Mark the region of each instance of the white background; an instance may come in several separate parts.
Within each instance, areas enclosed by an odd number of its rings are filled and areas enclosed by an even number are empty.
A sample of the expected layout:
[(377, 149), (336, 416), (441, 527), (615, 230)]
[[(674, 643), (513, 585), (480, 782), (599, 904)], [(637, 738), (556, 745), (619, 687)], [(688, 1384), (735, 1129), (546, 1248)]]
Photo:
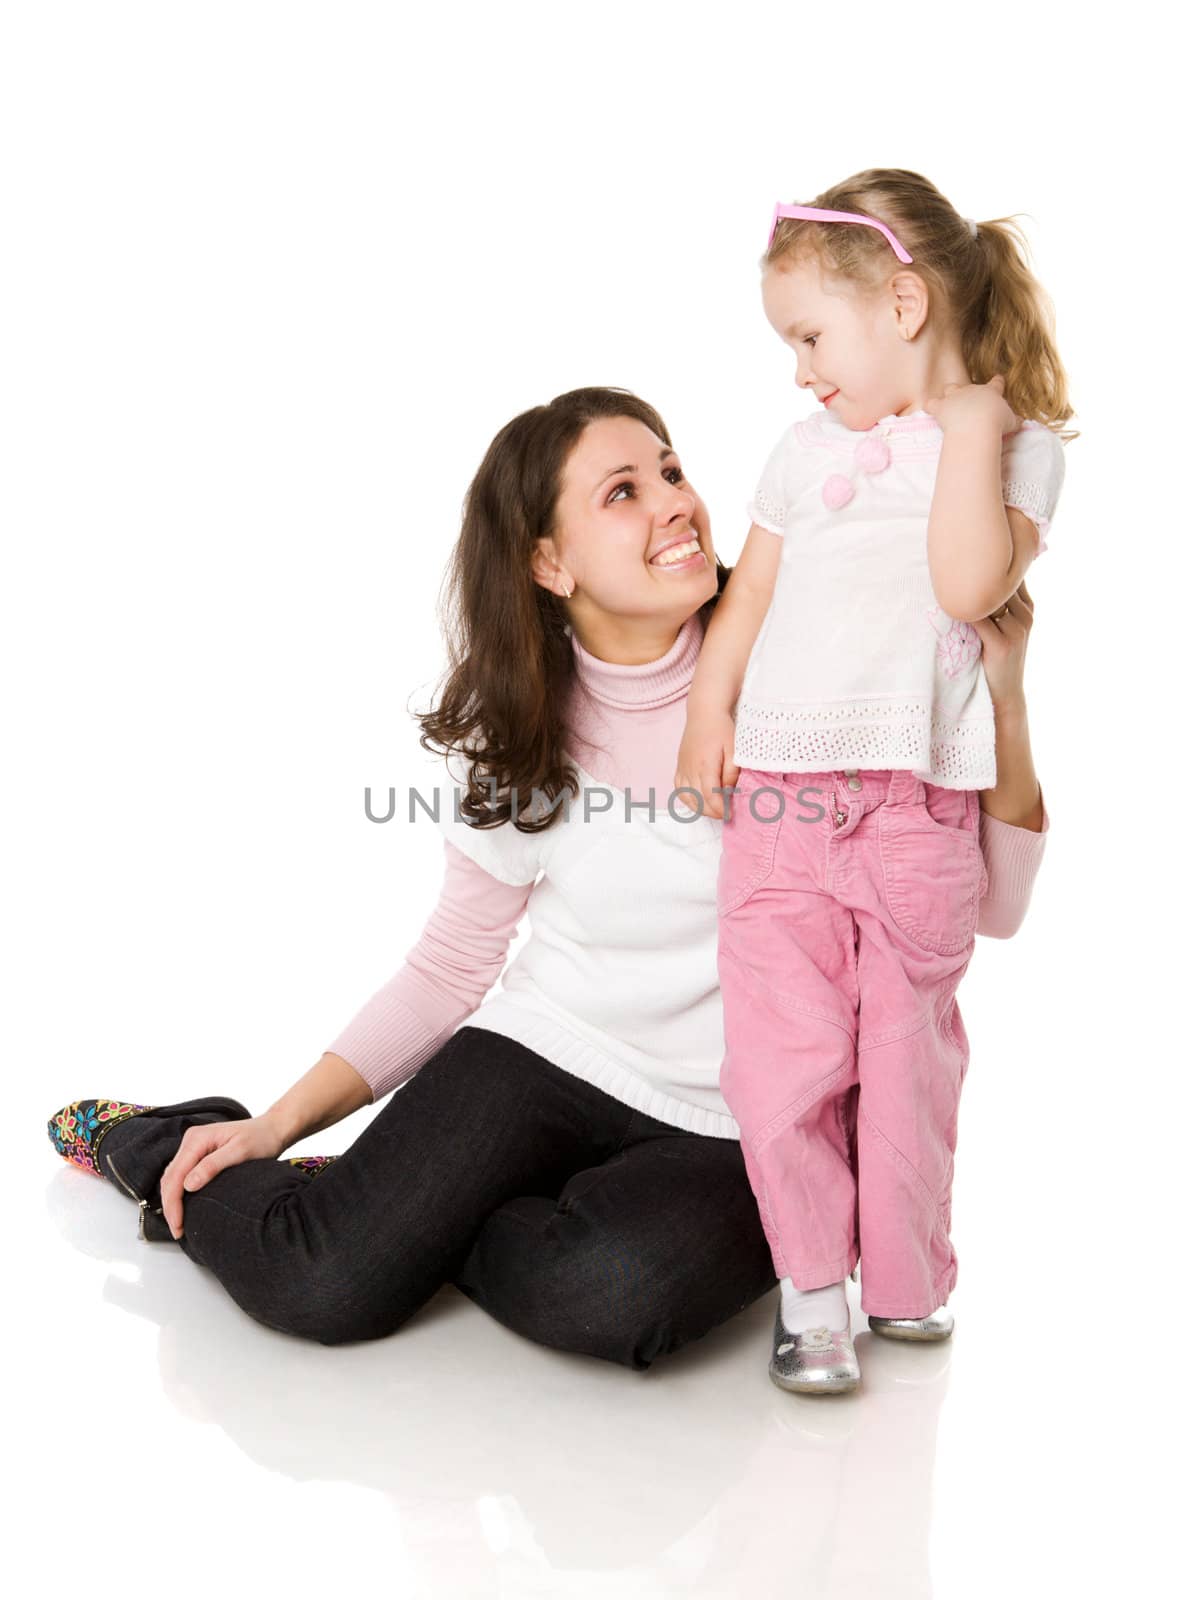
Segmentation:
[[(4, 509), (6, 1206), (11, 1334), (9, 1457), (31, 1592), (242, 1594), (342, 1583), (405, 1596), (984, 1595), (1147, 1585), (1166, 1544), (1164, 1480), (1174, 1453), (1177, 876), (1176, 168), (1164, 156), (1177, 83), (1147, 5), (1097, 15), (1056, 6), (587, 5), (63, 4), (7, 5), (0, 27)], [(439, 887), (442, 849), (429, 825), (367, 823), (363, 790), (406, 789), (433, 769), (407, 708), (427, 706), (444, 659), (435, 602), (466, 486), (496, 429), (519, 411), (585, 383), (628, 386), (660, 409), (733, 563), (755, 474), (785, 423), (812, 408), (761, 313), (757, 263), (773, 210), (869, 165), (915, 167), (972, 217), (1020, 214), (1052, 298), (1079, 428), (1048, 552), (1030, 576), (1038, 611), (1028, 673), (1035, 752), (1053, 828), (1029, 921), (1012, 943), (980, 943), (962, 998), (973, 1047), (957, 1161), (957, 1337), (937, 1350), (865, 1350), (874, 1373), (853, 1403), (793, 1401), (766, 1382), (772, 1300), (644, 1376), (529, 1346), (448, 1290), (396, 1339), (338, 1350), (301, 1344), (255, 1325), (179, 1251), (139, 1243), (127, 1200), (56, 1160), (42, 1130), (56, 1106), (88, 1093), (155, 1102), (223, 1092), (261, 1112), (308, 1067), (413, 944)], [(303, 1146), (343, 1149), (373, 1109)]]

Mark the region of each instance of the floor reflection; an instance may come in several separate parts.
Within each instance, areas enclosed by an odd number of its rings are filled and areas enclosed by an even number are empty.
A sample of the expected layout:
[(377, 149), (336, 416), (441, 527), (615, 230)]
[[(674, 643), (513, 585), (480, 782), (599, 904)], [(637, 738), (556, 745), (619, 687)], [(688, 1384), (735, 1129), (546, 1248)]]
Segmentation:
[(392, 1524), (384, 1533), (400, 1551), (399, 1569), (434, 1594), (559, 1594), (564, 1574), (579, 1593), (578, 1575), (600, 1574), (600, 1593), (928, 1597), (932, 1480), (940, 1408), (948, 1385), (953, 1345), (911, 1347), (857, 1333), (864, 1389), (847, 1397), (795, 1397), (773, 1387), (766, 1374), (775, 1308), (774, 1292), (706, 1339), (642, 1373), (537, 1347), (494, 1322), (452, 1288), (445, 1289), (392, 1339), (330, 1349), (273, 1332), (247, 1318), (208, 1274), (171, 1246), (139, 1242), (134, 1207), (84, 1174), (63, 1170), (47, 1188), (51, 1216), (72, 1247), (112, 1264), (102, 1299), (159, 1327), (159, 1377), (178, 1414), (219, 1427), (258, 1465), (298, 1482), (339, 1481), (378, 1491), (390, 1501)]

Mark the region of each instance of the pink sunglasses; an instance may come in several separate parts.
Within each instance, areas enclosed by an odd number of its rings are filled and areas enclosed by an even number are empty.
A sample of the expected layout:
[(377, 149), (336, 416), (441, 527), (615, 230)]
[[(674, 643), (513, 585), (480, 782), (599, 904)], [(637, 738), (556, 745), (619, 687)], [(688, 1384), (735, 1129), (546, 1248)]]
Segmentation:
[(768, 238), (769, 250), (780, 218), (789, 217), (834, 222), (860, 223), (877, 229), (886, 237), (897, 257), (905, 263), (911, 263), (914, 259), (903, 247), (890, 229), (879, 220), (863, 215), (840, 211), (821, 209), (807, 206), (778, 204)]

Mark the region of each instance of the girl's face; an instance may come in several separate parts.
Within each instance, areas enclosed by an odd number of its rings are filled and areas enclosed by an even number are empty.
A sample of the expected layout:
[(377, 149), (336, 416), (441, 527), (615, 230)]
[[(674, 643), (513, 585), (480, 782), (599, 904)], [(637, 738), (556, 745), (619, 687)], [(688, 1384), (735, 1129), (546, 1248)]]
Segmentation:
[(867, 430), (889, 414), (906, 414), (916, 389), (916, 349), (903, 334), (913, 337), (923, 319), (911, 282), (915, 275), (901, 273), (871, 295), (823, 275), (818, 262), (810, 258), (781, 271), (774, 268), (765, 272), (762, 290), (765, 313), (775, 332), (793, 349), (797, 360), (796, 383), (809, 390), (850, 430)]
[(682, 469), (680, 456), (639, 420), (623, 415), (589, 422), (567, 459), (556, 509), (556, 535), (538, 540), (534, 578), (562, 597), (567, 586), (573, 591), (568, 606), (581, 641), (623, 642), (626, 633), (640, 623), (651, 641), (673, 631), (717, 592), (716, 559), (707, 509)]

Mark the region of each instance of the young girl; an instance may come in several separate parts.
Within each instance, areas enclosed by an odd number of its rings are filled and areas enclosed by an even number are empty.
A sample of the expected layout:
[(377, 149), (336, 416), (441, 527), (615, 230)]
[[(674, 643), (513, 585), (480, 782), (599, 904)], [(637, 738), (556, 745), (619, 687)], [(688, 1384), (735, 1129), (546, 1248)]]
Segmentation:
[(770, 455), (749, 509), (752, 526), (699, 656), (675, 778), (725, 822), (719, 878), (719, 964), (726, 1048), (720, 1086), (740, 1128), (743, 1154), (782, 1289), (769, 1374), (785, 1389), (838, 1393), (860, 1382), (843, 1282), (862, 1259), (862, 1302), (874, 1331), (900, 1338), (947, 1338), (957, 1264), (948, 1229), (958, 1100), (969, 1053), (955, 994), (971, 954), (985, 875), (978, 839), (979, 793), (996, 785), (993, 715), (974, 622), (1002, 613), (1044, 543), (1063, 478), (1062, 424), (1071, 416), (1048, 303), (1025, 265), (1009, 223), (966, 221), (930, 183), (911, 171), (867, 170), (804, 205), (778, 206), (762, 267), (765, 312), (824, 411), (787, 429)]

